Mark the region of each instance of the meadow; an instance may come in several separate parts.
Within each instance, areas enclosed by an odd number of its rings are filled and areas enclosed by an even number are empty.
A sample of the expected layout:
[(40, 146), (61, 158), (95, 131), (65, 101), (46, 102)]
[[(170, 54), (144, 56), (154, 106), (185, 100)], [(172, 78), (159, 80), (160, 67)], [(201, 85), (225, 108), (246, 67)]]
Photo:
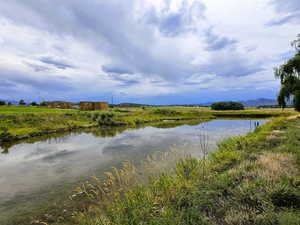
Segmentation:
[(198, 120), (206, 120), (220, 118), (264, 118), (283, 115), (290, 115), (296, 112), (292, 110), (270, 109), (258, 109), (250, 108), (240, 111), (214, 111), (207, 107), (153, 107), (131, 108), (112, 108), (106, 111), (82, 111), (75, 109), (55, 109), (44, 107), (16, 106), (0, 106), (0, 143), (9, 142), (31, 138), (59, 132), (72, 131), (79, 129), (86, 128), (109, 126), (133, 126), (156, 122), (165, 121)]

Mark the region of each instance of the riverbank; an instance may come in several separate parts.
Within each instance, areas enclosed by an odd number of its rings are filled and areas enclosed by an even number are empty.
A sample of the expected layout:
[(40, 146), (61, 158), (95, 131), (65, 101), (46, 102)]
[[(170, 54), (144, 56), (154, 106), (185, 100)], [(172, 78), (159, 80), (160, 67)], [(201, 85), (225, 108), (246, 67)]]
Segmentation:
[(186, 120), (201, 120), (205, 121), (210, 119), (223, 118), (265, 118), (283, 115), (288, 115), (293, 114), (293, 111), (269, 110), (256, 110), (250, 109), (242, 111), (214, 111), (207, 108), (174, 107), (128, 108), (114, 108), (107, 111), (99, 112), (94, 112), (74, 110), (70, 110), (52, 109), (40, 107), (26, 107), (0, 106), (0, 144), (37, 137), (43, 136), (60, 132), (74, 131), (81, 129), (97, 127), (113, 126), (117, 127), (126, 126), (135, 126), (157, 122), (167, 121), (170, 122)]
[(125, 164), (124, 168), (107, 174), (107, 180), (103, 182), (97, 180), (87, 183), (72, 196), (73, 201), (84, 202), (84, 207), (78, 208), (71, 213), (67, 212), (61, 214), (60, 223), (58, 218), (52, 217), (52, 222), (43, 216), (42, 220), (36, 220), (37, 224), (44, 222), (48, 224), (112, 225), (127, 224), (192, 224), (225, 225), (256, 224), (265, 225), (270, 224), (287, 225), (300, 224), (300, 178), (299, 174), (300, 168), (300, 118), (274, 118), (272, 121), (243, 137), (232, 138), (220, 144), (218, 151), (210, 155), (204, 160), (187, 157), (180, 160), (174, 170), (152, 178), (146, 186), (140, 183), (141, 175), (129, 164)]

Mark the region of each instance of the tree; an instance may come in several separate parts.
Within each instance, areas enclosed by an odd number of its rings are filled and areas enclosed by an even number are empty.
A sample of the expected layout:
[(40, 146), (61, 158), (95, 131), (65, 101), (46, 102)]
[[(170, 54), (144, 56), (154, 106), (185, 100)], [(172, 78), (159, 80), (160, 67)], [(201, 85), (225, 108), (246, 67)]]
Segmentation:
[(40, 106), (47, 106), (47, 102), (44, 101), (40, 103)]
[[(284, 64), (277, 68), (275, 68), (275, 77), (279, 79), (280, 79), (281, 84), (281, 88), (279, 92), (277, 100), (278, 100), (278, 104), (284, 109), (286, 106), (288, 101), (293, 97), (295, 98), (296, 96), (297, 91), (300, 91), (300, 36), (299, 34), (296, 40), (292, 42), (292, 46), (296, 49), (296, 53), (294, 57), (289, 60)], [(296, 109), (296, 101), (294, 101), (294, 105)]]
[(297, 90), (295, 93), (294, 100), (294, 104), (295, 110), (299, 111), (300, 113), (300, 90)]
[(23, 99), (19, 101), (19, 105), (26, 105), (26, 103)]
[(31, 102), (30, 105), (32, 106), (36, 106), (39, 105), (35, 102)]
[(234, 102), (231, 101), (227, 102), (217, 102), (212, 104), (211, 107), (214, 110), (244, 110), (244, 106), (243, 104), (239, 102)]
[(6, 102), (1, 100), (0, 101), (0, 105), (3, 105), (1, 106), (6, 105)]

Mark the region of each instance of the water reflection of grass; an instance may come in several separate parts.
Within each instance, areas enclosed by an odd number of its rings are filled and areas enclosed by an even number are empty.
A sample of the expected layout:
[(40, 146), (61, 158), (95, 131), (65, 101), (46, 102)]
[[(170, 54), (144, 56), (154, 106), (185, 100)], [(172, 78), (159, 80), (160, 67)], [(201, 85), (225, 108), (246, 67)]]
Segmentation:
[(81, 128), (92, 127), (115, 126), (135, 126), (147, 123), (158, 122), (166, 120), (202, 120), (213, 119), (221, 117), (250, 118), (263, 118), (293, 113), (292, 111), (268, 110), (254, 110), (217, 112), (213, 111), (208, 108), (176, 107), (155, 107), (122, 109), (114, 108), (107, 111), (99, 112), (88, 112), (76, 110), (71, 110), (51, 109), (39, 107), (14, 107), (0, 106), (0, 142), (9, 141), (34, 137), (62, 131), (69, 131)]
[(81, 134), (84, 133), (88, 133), (92, 134), (96, 137), (106, 138), (110, 137), (114, 137), (119, 134), (123, 133), (124, 131), (131, 130), (141, 129), (145, 127), (168, 128), (173, 128), (184, 125), (188, 125), (192, 126), (197, 125), (200, 123), (208, 121), (209, 120), (183, 120), (179, 121), (160, 122), (143, 124), (127, 126), (102, 127), (94, 128), (84, 128), (71, 131), (66, 131), (53, 133), (36, 137), (34, 137), (24, 140), (5, 142), (1, 144), (2, 150), (3, 148), (3, 153), (9, 153), (9, 149), (18, 144), (25, 143), (34, 143), (42, 141), (47, 141), (52, 142), (59, 143), (61, 139), (63, 139), (71, 135)]

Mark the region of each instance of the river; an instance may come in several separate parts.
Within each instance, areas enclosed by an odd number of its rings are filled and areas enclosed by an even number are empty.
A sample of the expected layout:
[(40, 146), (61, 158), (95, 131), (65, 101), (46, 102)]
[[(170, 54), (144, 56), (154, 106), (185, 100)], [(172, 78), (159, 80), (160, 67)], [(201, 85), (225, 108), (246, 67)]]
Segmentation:
[(183, 149), (189, 153), (196, 157), (201, 157), (200, 144), (200, 140), (199, 135), (204, 135), (211, 151), (215, 149), (218, 143), (226, 138), (243, 135), (255, 129), (255, 123), (263, 124), (268, 120), (215, 120), (207, 122), (190, 125), (180, 125), (173, 127), (166, 122), (165, 124), (128, 129), (124, 128), (110, 128), (96, 129), (52, 136), (39, 139), (33, 139), (22, 143), (16, 143), (10, 147), (0, 148), (1, 153), (0, 156), (0, 217), (13, 210), (19, 204), (30, 201), (34, 202), (49, 197), (47, 192), (40, 191), (51, 186), (52, 190), (63, 184), (75, 184), (84, 180), (93, 175), (101, 175), (104, 171), (108, 171), (111, 167), (120, 165), (122, 161), (129, 160), (136, 163), (142, 160), (148, 155), (158, 151), (168, 151), (172, 145), (179, 149)]

